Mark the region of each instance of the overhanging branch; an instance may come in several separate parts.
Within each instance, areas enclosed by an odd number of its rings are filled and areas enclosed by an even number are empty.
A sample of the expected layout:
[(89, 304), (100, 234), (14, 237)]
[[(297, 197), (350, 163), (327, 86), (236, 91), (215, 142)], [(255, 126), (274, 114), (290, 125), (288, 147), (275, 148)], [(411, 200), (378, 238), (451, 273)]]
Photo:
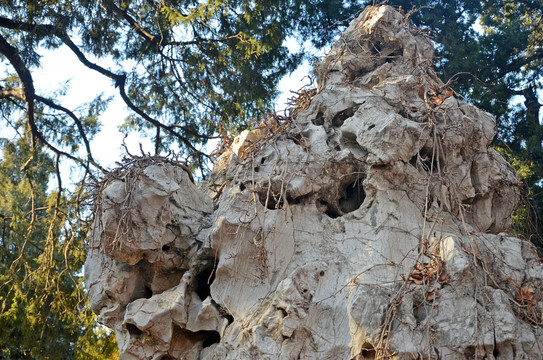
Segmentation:
[(154, 44), (159, 44), (159, 37), (151, 34), (144, 29), (134, 18), (130, 16), (126, 10), (121, 9), (115, 5), (114, 1), (109, 0), (104, 3), (108, 6), (118, 15), (129, 23), (132, 28), (136, 33), (144, 38), (148, 41)]
[(58, 157), (61, 155), (78, 162), (88, 169), (88, 164), (86, 164), (80, 159), (59, 149), (47, 141), (43, 134), (39, 130), (35, 122), (34, 102), (37, 98), (35, 92), (32, 75), (19, 55), (17, 49), (10, 45), (8, 41), (0, 34), (0, 53), (6, 57), (17, 73), (23, 86), (24, 100), (27, 105), (27, 120), (32, 136), (32, 146), (36, 145), (35, 139), (55, 153)]
[(22, 88), (24, 95), (24, 100), (27, 105), (27, 121), (31, 130), (32, 135), (32, 145), (35, 146), (35, 136), (41, 141), (45, 143), (45, 140), (36, 127), (34, 115), (34, 93), (35, 93), (32, 76), (30, 72), (19, 55), (17, 49), (10, 45), (8, 41), (0, 33), (0, 53), (5, 56), (14, 68), (20, 79), (23, 86)]
[[(126, 92), (126, 74), (117, 74), (88, 60), (81, 50), (71, 39), (63, 29), (55, 28), (54, 26), (45, 24), (33, 24), (17, 21), (0, 16), (0, 27), (30, 32), (38, 32), (59, 38), (78, 58), (80, 62), (90, 69), (98, 72), (114, 81), (115, 86), (119, 88), (119, 94), (128, 107), (146, 121), (150, 123), (154, 126), (162, 129), (179, 140), (189, 149), (201, 155), (208, 156), (195, 148), (189, 140), (175, 130), (175, 126), (166, 125), (149, 116), (131, 101)], [(25, 98), (27, 99), (27, 104), (32, 104), (31, 120), (29, 120), (30, 127), (35, 127), (33, 105), (34, 93), (33, 82), (29, 81), (30, 85), (32, 86), (31, 97), (29, 97), (25, 89)], [(202, 138), (209, 138), (205, 135), (202, 135), (192, 131), (189, 132), (193, 135)], [(31, 81), (30, 73), (26, 67), (22, 65), (21, 69), (26, 69)], [(12, 52), (17, 50), (6, 42), (7, 46), (11, 47)], [(37, 129), (32, 129), (32, 133), (39, 133)], [(42, 135), (41, 141), (45, 144), (47, 144)], [(26, 75), (17, 71), (20, 77)], [(186, 131), (187, 127), (182, 129)]]
[(80, 135), (84, 143), (86, 149), (88, 161), (100, 170), (105, 171), (94, 159), (90, 148), (90, 144), (80, 120), (73, 112), (66, 108), (62, 106), (57, 104), (51, 100), (40, 96), (36, 95), (35, 99), (40, 102), (52, 108), (63, 112), (67, 114), (73, 120), (77, 127)]

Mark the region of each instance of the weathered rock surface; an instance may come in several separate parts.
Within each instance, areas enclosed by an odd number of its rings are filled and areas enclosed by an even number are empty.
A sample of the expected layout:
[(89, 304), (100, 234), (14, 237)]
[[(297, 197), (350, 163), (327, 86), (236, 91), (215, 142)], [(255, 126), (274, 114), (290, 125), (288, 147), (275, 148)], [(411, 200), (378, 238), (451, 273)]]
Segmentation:
[(431, 69), (433, 48), (430, 40), (407, 24), (403, 16), (389, 6), (368, 7), (350, 26), (316, 68), (319, 89), (308, 107), (290, 123), (243, 134), (234, 147), (221, 156), (207, 184), (198, 189), (180, 167), (166, 161), (143, 164), (134, 171), (126, 171), (122, 179), (110, 181), (101, 194), (91, 248), (85, 269), (91, 306), (103, 323), (116, 331), (121, 359), (478, 359), (543, 359), (542, 297), (543, 265), (532, 244), (506, 234), (518, 195), (518, 179), (513, 169), (490, 144), (495, 134), (495, 120), (488, 114), (455, 98)]

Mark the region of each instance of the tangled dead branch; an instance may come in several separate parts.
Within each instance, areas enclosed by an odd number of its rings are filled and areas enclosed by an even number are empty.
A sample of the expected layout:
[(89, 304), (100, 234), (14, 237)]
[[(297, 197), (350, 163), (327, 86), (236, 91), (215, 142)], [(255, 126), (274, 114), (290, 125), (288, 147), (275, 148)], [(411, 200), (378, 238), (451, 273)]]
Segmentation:
[[(103, 177), (96, 183), (91, 185), (93, 214), (101, 214), (104, 209), (103, 196), (104, 190), (111, 184), (116, 181), (121, 181), (124, 185), (124, 197), (120, 202), (115, 204), (119, 209), (119, 218), (114, 236), (110, 240), (110, 244), (102, 244), (108, 247), (114, 248), (124, 241), (130, 241), (130, 235), (134, 226), (134, 213), (135, 215), (134, 193), (138, 182), (143, 172), (147, 167), (152, 165), (169, 164), (179, 167), (187, 173), (190, 180), (194, 183), (194, 179), (190, 170), (185, 161), (176, 154), (171, 152), (166, 156), (152, 156), (141, 151), (141, 155), (133, 155), (125, 148), (127, 155), (123, 158), (121, 162), (116, 162), (117, 166), (114, 170), (104, 173)], [(103, 227), (100, 221), (96, 221), (94, 227)], [(97, 246), (91, 243), (91, 249)]]

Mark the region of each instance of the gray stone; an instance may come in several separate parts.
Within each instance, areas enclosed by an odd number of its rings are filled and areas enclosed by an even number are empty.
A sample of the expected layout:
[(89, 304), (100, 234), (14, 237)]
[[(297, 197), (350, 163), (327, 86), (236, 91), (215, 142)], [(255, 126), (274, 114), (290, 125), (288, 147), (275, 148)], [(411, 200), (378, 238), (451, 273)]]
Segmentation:
[(543, 353), (542, 310), (543, 266), (533, 245), (507, 234), (520, 186), (515, 170), (490, 146), (496, 130), (494, 117), (453, 97), (432, 69), (433, 46), (429, 38), (406, 24), (406, 19), (394, 9), (385, 5), (368, 7), (349, 27), (315, 69), (319, 89), (309, 105), (287, 124), (267, 124), (265, 128), (244, 132), (217, 162), (206, 183), (196, 187), (182, 168), (168, 161), (144, 166), (129, 179), (110, 181), (102, 191), (85, 272), (91, 307), (102, 322), (116, 331), (121, 359), (381, 359), (393, 354), (395, 359), (539, 359)]

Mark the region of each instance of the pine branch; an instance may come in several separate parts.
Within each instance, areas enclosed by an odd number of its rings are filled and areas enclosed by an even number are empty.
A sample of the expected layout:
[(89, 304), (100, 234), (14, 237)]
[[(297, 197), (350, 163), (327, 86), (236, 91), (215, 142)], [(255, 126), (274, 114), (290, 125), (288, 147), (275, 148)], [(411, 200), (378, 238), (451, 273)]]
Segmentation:
[(4, 89), (0, 88), (0, 98), (15, 98), (24, 101), (26, 101), (24, 90), (24, 89), (20, 87), (15, 87), (17, 88)]
[(0, 53), (5, 56), (14, 68), (20, 79), (23, 86), (24, 100), (27, 105), (27, 120), (32, 136), (32, 146), (36, 147), (36, 140), (51, 150), (57, 155), (62, 155), (70, 159), (80, 163), (86, 168), (89, 166), (82, 161), (82, 160), (74, 156), (59, 149), (47, 141), (45, 137), (38, 128), (35, 121), (35, 108), (34, 103), (36, 99), (35, 90), (33, 83), (33, 79), (31, 74), (18, 53), (17, 49), (10, 45), (8, 41), (0, 34)]
[(123, 10), (116, 6), (114, 2), (110, 0), (106, 0), (108, 1), (104, 1), (104, 5), (109, 7), (118, 15), (122, 18), (126, 20), (138, 35), (142, 36), (145, 40), (153, 44), (159, 45), (159, 37), (151, 34), (144, 29), (135, 19), (128, 14), (127, 10)]
[(48, 106), (52, 108), (63, 112), (67, 114), (73, 120), (77, 127), (80, 135), (84, 143), (86, 149), (88, 161), (100, 170), (104, 171), (101, 165), (97, 163), (94, 159), (90, 148), (90, 144), (85, 131), (80, 120), (73, 112), (66, 108), (62, 106), (57, 104), (51, 100), (40, 96), (36, 95), (35, 99)]
[[(195, 148), (189, 140), (175, 130), (175, 126), (166, 125), (151, 117), (133, 103), (131, 99), (127, 95), (125, 86), (126, 82), (126, 74), (117, 74), (107, 69), (88, 60), (80, 49), (71, 39), (63, 29), (56, 28), (51, 25), (43, 24), (33, 24), (17, 21), (0, 16), (0, 27), (30, 32), (38, 32), (59, 38), (78, 58), (80, 62), (88, 68), (93, 70), (113, 80), (123, 100), (129, 108), (149, 123), (164, 130), (169, 134), (175, 137), (185, 145), (189, 149), (198, 154), (208, 156)], [(30, 124), (35, 126), (33, 118), (34, 118), (33, 103), (34, 96), (33, 82), (29, 81), (32, 86), (31, 97), (30, 99), (25, 91), (26, 100), (32, 99), (32, 101), (27, 101), (27, 104), (32, 104), (32, 111)], [(191, 133), (200, 138), (206, 138), (206, 136), (191, 131)], [(30, 73), (24, 65), (20, 69), (26, 69), (30, 77)], [(16, 53), (16, 49), (12, 47), (6, 42), (7, 46), (12, 48)], [(31, 132), (36, 134), (37, 130)], [(46, 143), (44, 138), (42, 142)], [(21, 78), (22, 75), (18, 73)]]

